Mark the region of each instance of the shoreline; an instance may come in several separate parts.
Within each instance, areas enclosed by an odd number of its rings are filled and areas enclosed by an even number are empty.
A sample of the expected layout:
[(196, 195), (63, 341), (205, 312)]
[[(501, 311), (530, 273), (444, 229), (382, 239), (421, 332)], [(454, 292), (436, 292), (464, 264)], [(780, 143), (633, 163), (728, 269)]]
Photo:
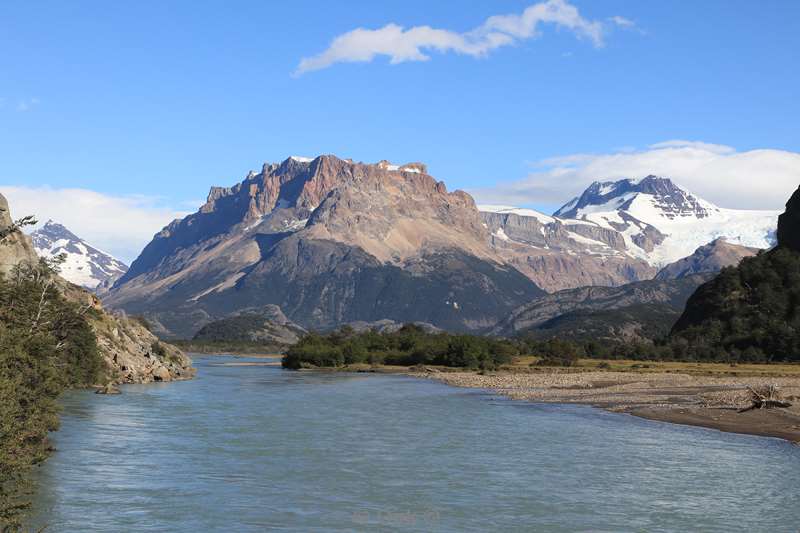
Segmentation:
[[(301, 372), (346, 372), (396, 374), (422, 379), (431, 379), (453, 387), (483, 389), (512, 399), (540, 403), (555, 403), (584, 405), (655, 421), (713, 429), (723, 432), (777, 438), (800, 445), (800, 374), (769, 374), (763, 364), (749, 375), (693, 373), (689, 365), (686, 372), (653, 368), (646, 371), (601, 371), (595, 368), (543, 368), (533, 372), (510, 368), (487, 373), (453, 368), (428, 366), (421, 368), (385, 365), (354, 364), (336, 368), (310, 368), (297, 370)], [(794, 405), (785, 409), (759, 409), (739, 414), (739, 409), (750, 405), (746, 386), (757, 386), (777, 384), (786, 398)], [(278, 354), (240, 354), (228, 352), (202, 355), (230, 356), (234, 358), (272, 359), (282, 357)], [(279, 361), (269, 363), (251, 362), (220, 363), (224, 366), (281, 366)]]
[[(483, 374), (468, 371), (444, 372), (428, 369), (422, 372), (411, 370), (399, 373), (417, 378), (435, 380), (450, 386), (484, 389), (513, 399), (541, 403), (581, 404), (655, 421), (714, 429), (724, 432), (778, 438), (800, 445), (800, 377), (708, 377), (683, 374), (600, 372), (560, 372), (534, 373), (499, 372)], [(756, 386), (765, 384), (777, 384), (785, 396), (793, 402), (793, 406), (785, 409), (758, 409), (739, 414), (738, 409), (750, 405), (746, 386)]]

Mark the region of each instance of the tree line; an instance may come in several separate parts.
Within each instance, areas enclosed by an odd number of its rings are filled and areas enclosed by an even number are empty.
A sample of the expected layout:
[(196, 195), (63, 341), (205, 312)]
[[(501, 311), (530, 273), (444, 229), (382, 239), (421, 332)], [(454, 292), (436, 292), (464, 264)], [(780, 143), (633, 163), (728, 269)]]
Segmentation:
[(32, 468), (46, 459), (51, 452), (48, 433), (58, 428), (58, 407), (56, 401), (61, 392), (69, 387), (89, 386), (101, 380), (105, 370), (88, 317), (97, 311), (90, 307), (67, 301), (58, 290), (57, 263), (42, 260), (37, 264), (19, 264), (7, 276), (0, 275), (0, 515), (3, 533), (21, 530), (23, 518), (29, 509), (32, 487), (28, 475)]

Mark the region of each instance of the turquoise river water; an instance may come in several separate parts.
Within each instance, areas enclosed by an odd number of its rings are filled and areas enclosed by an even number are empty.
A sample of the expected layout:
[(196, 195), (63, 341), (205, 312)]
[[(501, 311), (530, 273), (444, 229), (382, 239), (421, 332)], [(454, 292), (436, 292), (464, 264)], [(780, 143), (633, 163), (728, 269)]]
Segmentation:
[(705, 531), (796, 532), (800, 529), (800, 448), (783, 441), (653, 422), (582, 406), (536, 404), (506, 400), (482, 391), (453, 388), (435, 382), (390, 375), (292, 372), (265, 366), (226, 366), (246, 359), (197, 356), (198, 378), (189, 382), (126, 386), (120, 396), (99, 396), (85, 390), (65, 394), (61, 430), (53, 436), (58, 451), (38, 472), (37, 514), (31, 524), (50, 533), (99, 531), (116, 532), (397, 531), (444, 532), (580, 531), (609, 532)]

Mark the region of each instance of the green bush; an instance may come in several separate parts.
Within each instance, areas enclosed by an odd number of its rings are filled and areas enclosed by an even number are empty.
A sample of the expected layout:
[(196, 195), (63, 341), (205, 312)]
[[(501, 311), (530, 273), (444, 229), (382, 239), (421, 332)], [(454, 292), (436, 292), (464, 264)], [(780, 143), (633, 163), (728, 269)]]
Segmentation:
[(332, 367), (363, 363), (409, 366), (426, 364), (479, 369), (493, 369), (500, 365), (509, 363), (520, 352), (513, 341), (468, 335), (453, 335), (445, 333), (431, 333), (414, 324), (407, 324), (396, 332), (384, 333), (373, 331), (358, 333), (347, 327), (325, 335), (310, 333), (289, 349), (283, 359), (283, 367), (296, 370), (305, 366)]

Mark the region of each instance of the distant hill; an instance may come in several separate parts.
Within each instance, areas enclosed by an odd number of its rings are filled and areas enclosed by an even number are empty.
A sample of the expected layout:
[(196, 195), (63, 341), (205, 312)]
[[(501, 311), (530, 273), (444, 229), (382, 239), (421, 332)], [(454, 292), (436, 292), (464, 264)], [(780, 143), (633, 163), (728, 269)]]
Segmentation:
[(747, 247), (728, 242), (725, 238), (720, 237), (708, 244), (700, 247), (691, 255), (666, 266), (656, 275), (655, 279), (677, 279), (699, 273), (718, 272), (725, 267), (738, 265), (743, 258), (753, 256), (760, 252), (758, 248)]
[(208, 323), (195, 334), (192, 340), (214, 343), (254, 343), (278, 346), (286, 346), (296, 343), (302, 335), (308, 333), (305, 329), (289, 321), (277, 306), (267, 306), (259, 312), (251, 311)]
[(800, 360), (800, 188), (787, 203), (785, 213), (781, 215), (778, 224), (778, 246), (772, 250), (744, 260), (736, 267), (725, 268), (717, 277), (698, 288), (688, 301), (684, 312), (672, 331), (673, 344), (682, 340), (690, 353), (743, 360)]

